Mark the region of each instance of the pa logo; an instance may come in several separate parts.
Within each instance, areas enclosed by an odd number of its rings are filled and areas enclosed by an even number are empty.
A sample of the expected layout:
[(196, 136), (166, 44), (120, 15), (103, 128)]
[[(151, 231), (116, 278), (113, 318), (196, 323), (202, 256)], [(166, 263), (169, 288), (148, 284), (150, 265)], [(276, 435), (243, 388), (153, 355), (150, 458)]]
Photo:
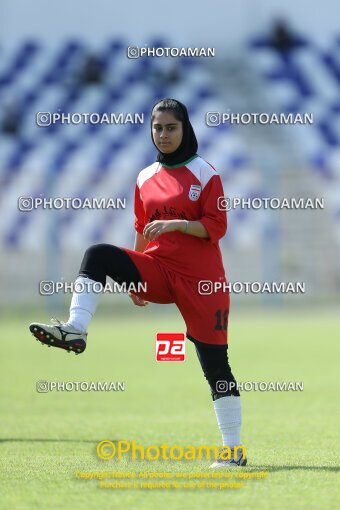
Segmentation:
[(191, 185), (189, 192), (189, 196), (190, 200), (195, 201), (196, 201), (199, 199), (201, 192), (202, 189), (201, 186), (197, 185)]
[(181, 362), (185, 361), (185, 333), (156, 333), (156, 361), (159, 362), (166, 361), (177, 362)]

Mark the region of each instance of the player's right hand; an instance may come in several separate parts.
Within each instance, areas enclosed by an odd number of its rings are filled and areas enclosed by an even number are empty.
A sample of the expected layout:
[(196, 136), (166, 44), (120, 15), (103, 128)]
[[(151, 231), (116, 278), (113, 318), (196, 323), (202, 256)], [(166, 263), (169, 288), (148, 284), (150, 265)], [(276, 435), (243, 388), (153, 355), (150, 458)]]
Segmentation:
[(143, 299), (131, 293), (128, 294), (132, 300), (135, 305), (140, 306), (144, 306), (148, 305), (148, 301), (146, 301)]

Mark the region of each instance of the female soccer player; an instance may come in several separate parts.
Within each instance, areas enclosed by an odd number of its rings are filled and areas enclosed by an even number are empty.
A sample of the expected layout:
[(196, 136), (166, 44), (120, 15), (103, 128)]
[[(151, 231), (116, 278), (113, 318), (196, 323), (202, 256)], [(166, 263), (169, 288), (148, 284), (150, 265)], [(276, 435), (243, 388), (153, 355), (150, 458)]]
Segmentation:
[[(96, 281), (105, 286), (107, 275), (120, 284), (135, 284), (146, 283), (147, 291), (130, 294), (132, 301), (139, 306), (145, 306), (148, 302), (176, 304), (186, 324), (188, 339), (193, 342), (205, 377), (209, 383), (218, 425), (222, 434), (223, 445), (232, 449), (240, 444), (241, 414), (240, 396), (228, 362), (227, 347), (227, 335), (229, 304), (229, 295), (222, 284), (227, 282), (218, 241), (225, 235), (227, 226), (226, 213), (218, 208), (218, 198), (224, 196), (221, 180), (215, 169), (197, 154), (197, 141), (184, 104), (172, 99), (163, 99), (153, 107), (151, 117), (151, 138), (158, 151), (157, 161), (140, 172), (135, 186), (135, 224), (136, 234), (134, 250), (106, 244), (98, 244), (90, 247), (85, 253), (76, 282), (81, 282), (86, 291), (73, 294), (68, 322), (49, 325), (34, 323), (30, 325), (30, 330), (42, 343), (78, 353), (86, 349), (87, 329), (97, 307), (99, 294), (90, 289)], [(222, 456), (210, 467), (221, 467), (232, 464), (246, 465), (246, 457), (242, 452), (225, 461)]]

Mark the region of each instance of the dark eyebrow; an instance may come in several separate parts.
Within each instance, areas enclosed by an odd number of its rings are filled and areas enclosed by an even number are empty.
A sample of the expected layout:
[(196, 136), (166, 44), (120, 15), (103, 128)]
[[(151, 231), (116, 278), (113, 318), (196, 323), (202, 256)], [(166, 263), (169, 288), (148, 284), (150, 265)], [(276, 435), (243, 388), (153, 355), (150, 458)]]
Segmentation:
[[(174, 126), (179, 124), (177, 123), (167, 123), (169, 124), (165, 124), (165, 126)], [(155, 122), (154, 126), (162, 126), (162, 124), (156, 123)]]

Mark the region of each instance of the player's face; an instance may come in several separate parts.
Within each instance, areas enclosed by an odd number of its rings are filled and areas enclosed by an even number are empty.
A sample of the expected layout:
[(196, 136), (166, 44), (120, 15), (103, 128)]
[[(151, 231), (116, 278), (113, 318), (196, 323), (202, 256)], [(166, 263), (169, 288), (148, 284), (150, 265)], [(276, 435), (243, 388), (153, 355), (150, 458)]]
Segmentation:
[(154, 141), (159, 151), (166, 154), (174, 152), (181, 144), (183, 133), (182, 122), (176, 119), (172, 113), (167, 111), (158, 111), (153, 115), (152, 129), (152, 133)]

